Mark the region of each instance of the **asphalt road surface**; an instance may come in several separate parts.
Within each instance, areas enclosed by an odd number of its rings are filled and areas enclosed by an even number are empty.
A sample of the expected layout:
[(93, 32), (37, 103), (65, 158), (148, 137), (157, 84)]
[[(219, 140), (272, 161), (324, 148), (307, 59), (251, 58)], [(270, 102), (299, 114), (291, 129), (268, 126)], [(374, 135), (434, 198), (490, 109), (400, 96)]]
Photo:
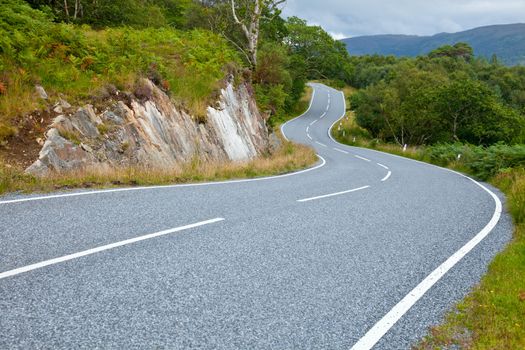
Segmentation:
[(314, 84), (315, 94), (308, 112), (282, 127), (287, 138), (313, 146), (321, 157), (316, 167), (303, 172), (265, 179), (208, 184), (61, 193), (44, 196), (13, 196), (0, 198), (0, 349), (340, 349), (408, 349), (480, 280), (489, 262), (511, 237), (512, 225), (508, 215), (500, 210), (504, 198), (495, 189), (444, 169), (378, 152), (338, 144), (329, 137), (328, 129), (342, 116), (345, 108), (343, 94), (324, 85)]

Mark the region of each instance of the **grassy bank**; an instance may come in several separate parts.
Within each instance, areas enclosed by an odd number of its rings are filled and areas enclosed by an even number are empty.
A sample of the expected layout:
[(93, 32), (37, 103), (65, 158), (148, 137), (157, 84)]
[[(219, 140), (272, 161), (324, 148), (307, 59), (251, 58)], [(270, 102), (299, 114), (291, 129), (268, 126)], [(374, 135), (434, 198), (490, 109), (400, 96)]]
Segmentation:
[(64, 189), (83, 188), (105, 188), (123, 186), (129, 186), (160, 185), (249, 178), (281, 174), (306, 168), (316, 162), (317, 158), (313, 150), (301, 145), (285, 142), (280, 150), (270, 155), (247, 162), (208, 162), (197, 159), (182, 165), (178, 168), (166, 170), (153, 170), (139, 167), (127, 168), (119, 168), (103, 170), (99, 169), (85, 169), (74, 172), (55, 174), (41, 178), (25, 174), (22, 171), (7, 167), (0, 162), (0, 194), (11, 192), (45, 192)]
[[(116, 87), (122, 91), (135, 91), (138, 78), (147, 76), (179, 103), (197, 116), (203, 115), (209, 102), (215, 100), (213, 95), (220, 87), (226, 74), (240, 67), (240, 57), (223, 37), (205, 30), (180, 31), (168, 28), (147, 28), (143, 29), (119, 28), (96, 30), (89, 27), (54, 22), (49, 14), (30, 8), (27, 3), (17, 0), (3, 0), (0, 9), (0, 146), (10, 137), (18, 133), (18, 124), (16, 118), (36, 110), (45, 110), (62, 98), (75, 106), (106, 99), (107, 91)], [(42, 86), (48, 94), (48, 100), (37, 98), (36, 85)]]
[(332, 131), (335, 138), (340, 142), (350, 145), (370, 148), (452, 168), (487, 181), (497, 187), (505, 193), (507, 198), (507, 207), (513, 218), (516, 226), (512, 242), (493, 260), (479, 285), (447, 315), (443, 323), (431, 329), (428, 336), (414, 348), (421, 350), (458, 348), (463, 349), (525, 349), (525, 185), (524, 154), (523, 145), (514, 147), (498, 145), (487, 148), (456, 144), (427, 147), (409, 147), (404, 151), (400, 145), (387, 144), (371, 139), (367, 131), (357, 125), (353, 117), (353, 113), (349, 111), (345, 118)]

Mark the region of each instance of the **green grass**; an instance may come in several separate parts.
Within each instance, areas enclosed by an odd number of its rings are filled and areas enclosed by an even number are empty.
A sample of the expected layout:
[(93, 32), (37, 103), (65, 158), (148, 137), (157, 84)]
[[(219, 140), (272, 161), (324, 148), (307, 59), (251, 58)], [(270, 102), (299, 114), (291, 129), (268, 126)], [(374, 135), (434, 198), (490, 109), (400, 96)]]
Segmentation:
[(268, 123), (272, 128), (276, 128), (282, 124), (306, 112), (310, 104), (313, 92), (312, 88), (306, 85), (305, 91), (302, 96), (292, 110), (288, 113), (275, 115), (271, 117)]
[(94, 30), (87, 26), (76, 26), (53, 22), (42, 12), (32, 9), (22, 0), (0, 0), (0, 142), (17, 131), (12, 119), (27, 113), (45, 108), (48, 103), (35, 98), (35, 84), (42, 85), (50, 97), (51, 103), (61, 97), (74, 105), (91, 102), (98, 96), (104, 96), (108, 88), (115, 86), (120, 90), (133, 92), (141, 87), (136, 85), (139, 77), (148, 77), (173, 97), (176, 101), (196, 115), (203, 115), (208, 102), (214, 99), (214, 94), (221, 86), (226, 75), (239, 67), (241, 62), (237, 54), (223, 38), (208, 31), (198, 30), (184, 32), (165, 28), (146, 29), (118, 28), (102, 30)]
[[(369, 134), (355, 123), (352, 112), (349, 111), (344, 119), (334, 127), (332, 133), (338, 141), (350, 145), (370, 148), (448, 167), (486, 180), (503, 191), (507, 198), (507, 207), (515, 222), (515, 230), (512, 242), (491, 263), (486, 274), (479, 285), (447, 315), (443, 323), (431, 329), (428, 336), (414, 348), (419, 350), (448, 349), (453, 346), (462, 349), (495, 350), (525, 349), (525, 172), (522, 161), (522, 146), (512, 147), (498, 144), (492, 148), (483, 148), (464, 145), (441, 145), (433, 147), (408, 147), (405, 152), (400, 145), (387, 144), (370, 138)], [(457, 154), (464, 155), (461, 159), (457, 160)]]

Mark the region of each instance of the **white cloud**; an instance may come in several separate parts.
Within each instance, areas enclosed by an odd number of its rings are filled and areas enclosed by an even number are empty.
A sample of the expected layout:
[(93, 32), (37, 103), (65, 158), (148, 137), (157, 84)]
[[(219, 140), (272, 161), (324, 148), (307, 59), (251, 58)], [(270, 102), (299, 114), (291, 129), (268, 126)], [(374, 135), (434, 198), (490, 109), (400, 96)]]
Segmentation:
[(353, 0), (288, 0), (284, 10), (284, 15), (289, 16), (293, 15), (306, 19), (310, 23), (319, 24), (336, 38), (375, 34), (401, 34), (430, 35), (441, 32), (455, 32), (485, 25), (525, 22), (525, 0), (398, 0), (394, 1), (380, 0), (369, 0), (365, 1)]

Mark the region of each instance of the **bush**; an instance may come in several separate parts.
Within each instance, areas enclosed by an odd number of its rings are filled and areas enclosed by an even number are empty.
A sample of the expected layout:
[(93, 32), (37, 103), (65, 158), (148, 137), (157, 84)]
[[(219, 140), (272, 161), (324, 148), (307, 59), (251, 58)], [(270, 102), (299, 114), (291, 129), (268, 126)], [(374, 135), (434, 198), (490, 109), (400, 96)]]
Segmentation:
[[(483, 180), (486, 180), (500, 173), (512, 168), (521, 168), (525, 167), (525, 145), (515, 145), (511, 146), (503, 144), (498, 144), (486, 147), (456, 143), (454, 144), (442, 144), (426, 147), (423, 152), (423, 156), (428, 158), (433, 163), (443, 166), (447, 166), (456, 163), (461, 166), (466, 168), (471, 174)], [(462, 156), (458, 160), (458, 155)]]

